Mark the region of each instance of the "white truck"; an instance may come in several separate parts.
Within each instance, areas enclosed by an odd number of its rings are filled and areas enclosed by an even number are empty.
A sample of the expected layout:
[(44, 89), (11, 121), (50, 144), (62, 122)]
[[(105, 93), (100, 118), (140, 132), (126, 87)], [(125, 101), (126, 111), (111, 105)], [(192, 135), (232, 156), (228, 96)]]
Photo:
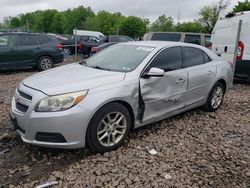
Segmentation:
[(220, 18), (217, 22), (212, 33), (211, 44), (211, 48), (215, 53), (224, 59), (233, 62), (234, 53), (235, 49), (237, 33), (238, 33), (239, 20), (242, 20), (242, 26), (241, 30), (239, 43), (237, 44), (238, 48), (238, 51), (236, 64), (235, 75), (247, 78), (250, 84), (250, 11), (241, 12), (233, 14), (229, 14), (224, 18)]

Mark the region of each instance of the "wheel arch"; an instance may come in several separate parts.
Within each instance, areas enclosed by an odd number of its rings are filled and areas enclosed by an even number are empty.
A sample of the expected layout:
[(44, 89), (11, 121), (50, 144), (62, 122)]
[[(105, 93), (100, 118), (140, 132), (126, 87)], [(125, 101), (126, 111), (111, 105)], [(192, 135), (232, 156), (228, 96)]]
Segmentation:
[(222, 78), (220, 79), (216, 82), (217, 84), (217, 82), (222, 84), (226, 92), (227, 88), (227, 84), (225, 80), (225, 79)]

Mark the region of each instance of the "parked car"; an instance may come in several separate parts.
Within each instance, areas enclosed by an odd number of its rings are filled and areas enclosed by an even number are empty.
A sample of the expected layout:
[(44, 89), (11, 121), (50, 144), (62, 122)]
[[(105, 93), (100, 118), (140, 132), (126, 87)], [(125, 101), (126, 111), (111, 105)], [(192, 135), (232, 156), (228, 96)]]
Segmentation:
[[(111, 46), (114, 43), (123, 42), (127, 42), (132, 41), (134, 40), (130, 38), (130, 37), (122, 35), (111, 35), (107, 36), (103, 38), (99, 41), (89, 41), (83, 42), (83, 55), (88, 57), (91, 56), (91, 55), (94, 50), (92, 52), (92, 48), (95, 47), (108, 43), (110, 43)], [(109, 46), (110, 45), (106, 45), (102, 46), (102, 48), (105, 48)]]
[(101, 45), (94, 47), (91, 48), (91, 56), (96, 53), (99, 52), (104, 49), (115, 44), (117, 44), (117, 42), (107, 42), (109, 43), (105, 43)]
[(0, 70), (15, 69), (30, 67), (35, 67), (41, 70), (46, 70), (52, 68), (54, 64), (59, 63), (63, 61), (63, 56), (61, 46), (54, 39), (49, 36), (41, 34), (27, 33), (7, 33), (3, 34), (0, 34)]
[(147, 42), (139, 42), (121, 43), (111, 46), (83, 62), (63, 66), (28, 77), (19, 83), (12, 101), (10, 116), (14, 126), (24, 142), (40, 146), (58, 148), (79, 148), (87, 146), (96, 152), (105, 152), (115, 149), (121, 145), (131, 130), (166, 118), (200, 106), (211, 112), (218, 110), (222, 103), (224, 95), (230, 85), (230, 79), (232, 75), (232, 69), (230, 64), (222, 60), (211, 51), (201, 46), (183, 43), (151, 41)]
[[(235, 73), (236, 77), (237, 76), (245, 77), (250, 82), (250, 35), (249, 37), (250, 31), (250, 22), (249, 24), (250, 16), (250, 11), (243, 12), (234, 14), (230, 14), (223, 18), (218, 20), (216, 24), (212, 33), (212, 40), (211, 38), (212, 46), (212, 50), (218, 55), (227, 60), (232, 62), (234, 54), (235, 46), (236, 45), (238, 46), (238, 52)], [(235, 44), (236, 40), (237, 33), (239, 20), (243, 20), (239, 43)]]
[(165, 41), (170, 41), (179, 42), (177, 41), (194, 44), (201, 45), (208, 48), (210, 44), (211, 36), (211, 34), (197, 33), (178, 32), (149, 32), (144, 35), (143, 40), (148, 41), (148, 40)]
[(63, 40), (59, 43), (63, 46), (63, 51), (65, 55), (70, 55), (75, 53), (75, 44), (77, 41), (77, 52), (82, 53), (83, 49), (83, 43), (89, 42), (87, 43), (95, 42), (99, 42), (100, 40), (100, 39), (94, 36), (84, 35), (86, 36), (81, 36), (77, 35), (77, 38), (75, 42), (75, 36), (72, 36), (72, 38), (67, 40)]

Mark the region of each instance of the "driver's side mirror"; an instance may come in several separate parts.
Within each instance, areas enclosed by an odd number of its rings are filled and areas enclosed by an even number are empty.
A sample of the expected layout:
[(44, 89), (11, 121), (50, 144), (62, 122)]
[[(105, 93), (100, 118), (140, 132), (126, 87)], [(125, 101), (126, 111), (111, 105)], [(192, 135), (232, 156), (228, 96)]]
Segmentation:
[(151, 77), (163, 77), (165, 73), (165, 71), (163, 69), (152, 67), (148, 72), (143, 75), (144, 78)]

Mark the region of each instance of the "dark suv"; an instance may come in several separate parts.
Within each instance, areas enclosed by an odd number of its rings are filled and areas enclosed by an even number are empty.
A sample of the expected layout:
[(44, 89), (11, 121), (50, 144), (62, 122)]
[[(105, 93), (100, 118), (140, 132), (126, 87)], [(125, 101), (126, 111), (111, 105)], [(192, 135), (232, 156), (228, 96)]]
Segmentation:
[(4, 34), (0, 34), (0, 70), (15, 69), (30, 67), (36, 67), (40, 70), (46, 70), (52, 68), (54, 64), (59, 63), (63, 61), (63, 56), (61, 46), (57, 41), (57, 40), (47, 35), (42, 34), (22, 33), (6, 33)]

